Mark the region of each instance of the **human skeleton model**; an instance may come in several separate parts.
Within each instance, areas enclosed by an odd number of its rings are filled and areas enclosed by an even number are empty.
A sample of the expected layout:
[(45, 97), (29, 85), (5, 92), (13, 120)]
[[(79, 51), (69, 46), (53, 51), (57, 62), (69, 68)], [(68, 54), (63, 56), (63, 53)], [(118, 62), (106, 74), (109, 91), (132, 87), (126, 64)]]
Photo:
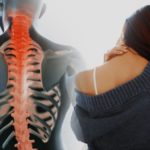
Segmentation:
[[(67, 70), (72, 70), (74, 69), (69, 69), (70, 59), (73, 53), (71, 49), (68, 47), (56, 44), (46, 39), (37, 33), (32, 25), (35, 15), (40, 16), (44, 9), (38, 13), (41, 4), (41, 0), (6, 0), (2, 3), (5, 21), (7, 21), (9, 27), (0, 37), (0, 51), (1, 55), (0, 64), (1, 68), (0, 85), (0, 150), (4, 149), (9, 150), (17, 149), (18, 150), (63, 150), (60, 135), (60, 130), (66, 112), (69, 105), (68, 98), (65, 87), (65, 77), (67, 73)], [(3, 30), (3, 23), (0, 24)]]

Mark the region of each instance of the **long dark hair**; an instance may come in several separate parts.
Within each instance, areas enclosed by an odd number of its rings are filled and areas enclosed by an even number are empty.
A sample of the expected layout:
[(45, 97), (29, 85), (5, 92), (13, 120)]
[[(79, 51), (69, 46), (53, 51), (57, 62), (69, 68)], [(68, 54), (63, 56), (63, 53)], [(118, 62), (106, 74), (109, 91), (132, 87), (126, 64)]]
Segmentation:
[(137, 52), (142, 56), (149, 60), (150, 60), (150, 4), (139, 9), (133, 14), (128, 18), (126, 20), (124, 28), (124, 40), (125, 44), (133, 49)]

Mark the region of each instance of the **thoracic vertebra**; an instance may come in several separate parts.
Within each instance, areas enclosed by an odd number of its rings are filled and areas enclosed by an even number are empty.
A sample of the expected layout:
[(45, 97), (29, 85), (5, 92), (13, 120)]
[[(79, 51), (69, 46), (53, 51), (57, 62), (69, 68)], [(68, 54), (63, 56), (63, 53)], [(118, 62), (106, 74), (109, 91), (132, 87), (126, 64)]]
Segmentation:
[(13, 17), (11, 29), (10, 28), (11, 39), (2, 45), (0, 50), (4, 55), (4, 57), (8, 66), (8, 78), (7, 87), (5, 91), (0, 94), (0, 109), (6, 107), (8, 111), (7, 114), (1, 114), (0, 119), (0, 123), (10, 115), (12, 118), (11, 122), (0, 128), (0, 134), (6, 131), (9, 127), (13, 126), (15, 128), (8, 137), (3, 144), (3, 148), (5, 148), (10, 140), (15, 137), (18, 143), (14, 146), (19, 150), (36, 150), (33, 147), (34, 140), (30, 140), (30, 133), (37, 137), (41, 139), (43, 142), (47, 142), (49, 139), (52, 131), (55, 125), (57, 118), (61, 102), (60, 103), (61, 95), (59, 89), (59, 85), (55, 85), (53, 88), (48, 91), (44, 90), (42, 82), (41, 66), (44, 56), (44, 54), (39, 44), (31, 39), (29, 33), (29, 29), (31, 24), (30, 19), (26, 16), (20, 14), (14, 17)]

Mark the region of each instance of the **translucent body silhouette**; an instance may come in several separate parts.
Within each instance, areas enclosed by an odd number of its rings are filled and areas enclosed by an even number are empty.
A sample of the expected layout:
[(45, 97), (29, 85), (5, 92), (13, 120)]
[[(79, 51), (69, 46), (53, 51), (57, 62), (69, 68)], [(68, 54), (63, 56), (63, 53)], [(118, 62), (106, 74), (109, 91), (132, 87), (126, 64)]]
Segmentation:
[[(22, 10), (11, 14), (10, 8), (9, 10), (9, 16), (11, 19), (11, 23), (8, 29), (5, 33), (1, 35), (0, 40), (1, 48), (0, 46), (1, 58), (2, 58), (0, 64), (4, 67), (0, 69), (3, 73), (0, 80), (1, 84), (0, 95), (0, 142), (2, 149), (9, 149), (28, 150), (43, 149), (62, 150), (63, 148), (60, 137), (60, 130), (62, 123), (64, 117), (66, 112), (69, 105), (67, 94), (65, 90), (65, 86), (64, 82), (66, 73), (70, 62), (70, 58), (72, 54), (70, 47), (62, 46), (49, 41), (43, 37), (38, 34), (33, 27), (32, 24), (33, 14), (32, 17), (28, 15)], [(11, 5), (9, 5), (9, 9)], [(13, 144), (15, 148), (12, 146)]]

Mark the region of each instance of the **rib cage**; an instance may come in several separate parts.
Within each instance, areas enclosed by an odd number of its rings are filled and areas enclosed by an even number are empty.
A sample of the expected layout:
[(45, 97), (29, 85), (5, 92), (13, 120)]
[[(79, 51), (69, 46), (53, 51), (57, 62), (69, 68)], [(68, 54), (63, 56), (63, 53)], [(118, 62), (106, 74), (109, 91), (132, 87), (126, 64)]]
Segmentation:
[(11, 31), (11, 40), (3, 44), (0, 51), (4, 54), (4, 57), (8, 66), (8, 79), (7, 86), (6, 90), (0, 93), (0, 122), (2, 122), (11, 115), (12, 119), (9, 123), (2, 126), (0, 125), (0, 135), (6, 131), (9, 127), (13, 126), (14, 130), (10, 134), (4, 142), (2, 146), (5, 149), (11, 139), (15, 137), (18, 143), (14, 146), (19, 150), (35, 150), (32, 145), (35, 141), (30, 139), (31, 134), (39, 138), (44, 142), (46, 142), (50, 139), (51, 132), (55, 126), (56, 121), (58, 116), (59, 110), (61, 103), (61, 94), (59, 88), (59, 84), (55, 85), (53, 88), (48, 91), (44, 90), (42, 82), (41, 68), (41, 64), (44, 56), (44, 54), (40, 46), (30, 38), (28, 31), (30, 26), (30, 21), (28, 17), (21, 15), (17, 15), (13, 20)]

